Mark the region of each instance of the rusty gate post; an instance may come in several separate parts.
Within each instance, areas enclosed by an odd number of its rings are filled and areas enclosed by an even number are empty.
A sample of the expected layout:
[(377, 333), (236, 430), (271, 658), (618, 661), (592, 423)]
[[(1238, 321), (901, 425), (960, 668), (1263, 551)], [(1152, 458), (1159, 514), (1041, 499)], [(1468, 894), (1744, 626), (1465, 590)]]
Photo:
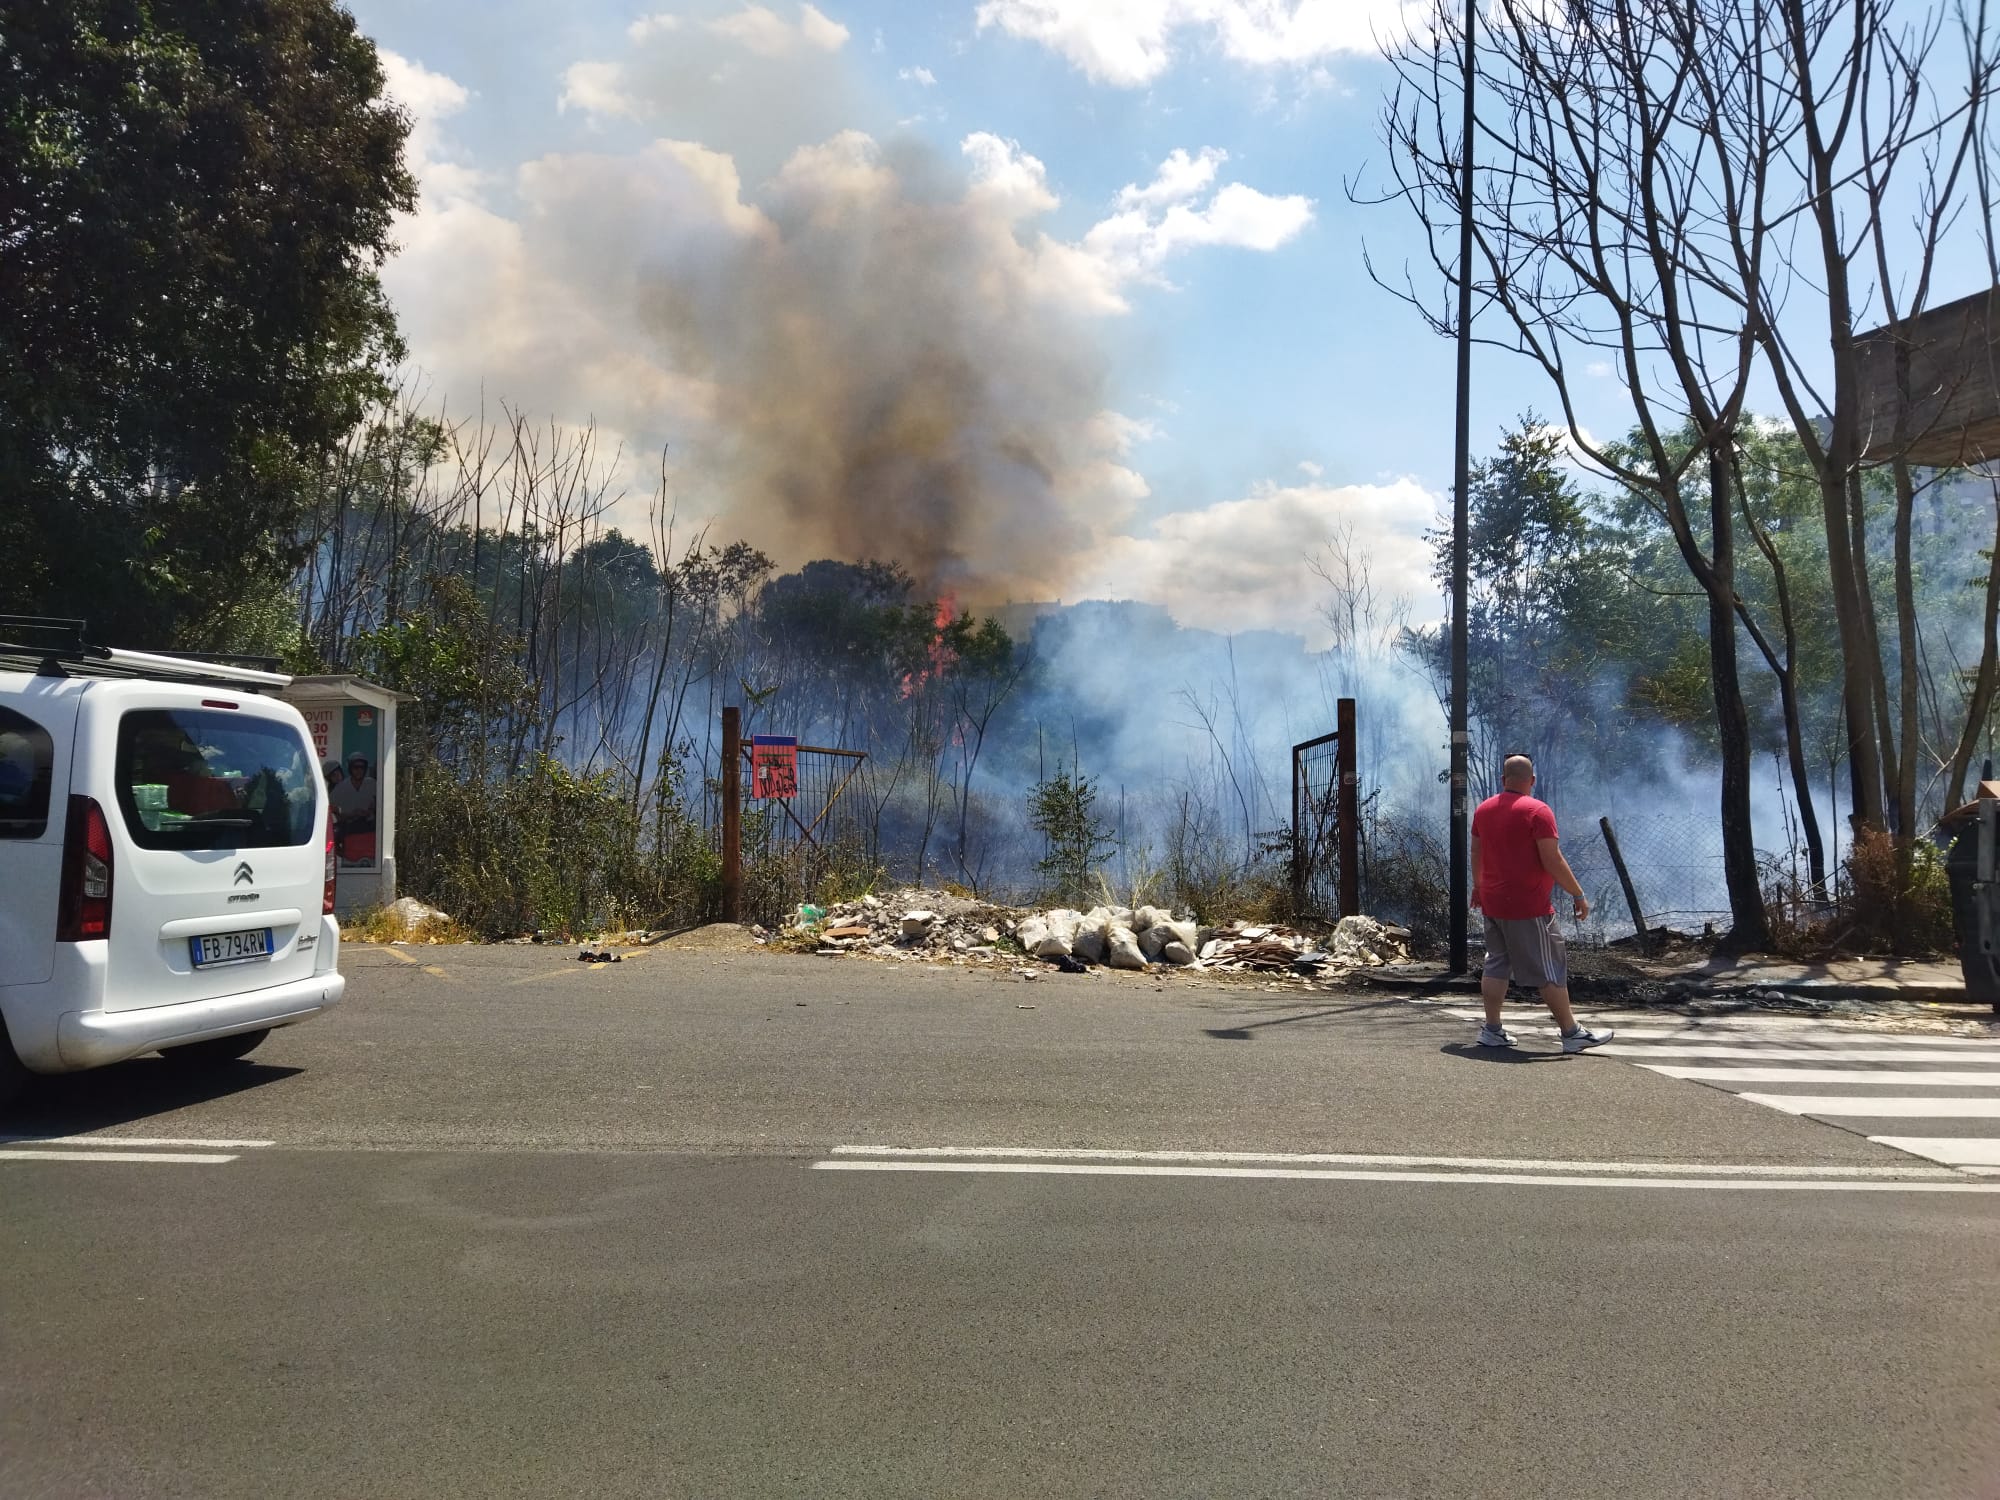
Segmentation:
[(1340, 915), (1360, 915), (1358, 852), (1358, 793), (1356, 743), (1356, 699), (1342, 698), (1337, 701), (1338, 836), (1340, 869), (1339, 880)]
[(1291, 826), (1292, 840), (1290, 877), (1293, 913), (1296, 918), (1304, 915), (1306, 903), (1307, 869), (1307, 852), (1305, 820), (1305, 799), (1302, 794), (1303, 772), (1301, 749), (1295, 745), (1291, 752), (1292, 810)]
[(722, 826), (721, 917), (724, 922), (741, 922), (741, 769), (740, 708), (724, 707), (722, 711), (722, 763), (721, 774)]

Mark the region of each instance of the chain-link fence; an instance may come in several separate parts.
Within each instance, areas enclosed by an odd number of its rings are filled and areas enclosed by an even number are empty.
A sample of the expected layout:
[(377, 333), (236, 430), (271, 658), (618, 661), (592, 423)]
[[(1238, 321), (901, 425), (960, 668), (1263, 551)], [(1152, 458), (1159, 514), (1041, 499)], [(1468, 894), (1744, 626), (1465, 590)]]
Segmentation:
[[(1726, 928), (1729, 918), (1721, 828), (1715, 818), (1654, 814), (1611, 816), (1609, 820), (1648, 927), (1700, 932), (1708, 924)], [(1563, 851), (1593, 907), (1590, 919), (1574, 932), (1578, 941), (1598, 944), (1633, 935), (1635, 928), (1597, 814), (1582, 816), (1565, 809), (1560, 815)]]
[[(1647, 927), (1700, 935), (1707, 926), (1723, 932), (1731, 925), (1720, 823), (1715, 816), (1690, 811), (1684, 814), (1615, 815), (1610, 822)], [(1372, 798), (1362, 804), (1360, 862), (1364, 911), (1410, 926), (1437, 942), (1450, 925), (1448, 832), (1442, 817), (1384, 809)], [(1570, 923), (1568, 901), (1558, 893), (1554, 904), (1572, 941), (1588, 948), (1631, 938), (1636, 929), (1597, 814), (1558, 810), (1562, 849), (1593, 907), (1591, 917), (1581, 925)], [(1799, 920), (1824, 913), (1826, 903), (1812, 896), (1804, 849), (1758, 849), (1759, 877), (1769, 903), (1793, 903)], [(1827, 882), (1837, 896), (1841, 879), (1836, 866)]]

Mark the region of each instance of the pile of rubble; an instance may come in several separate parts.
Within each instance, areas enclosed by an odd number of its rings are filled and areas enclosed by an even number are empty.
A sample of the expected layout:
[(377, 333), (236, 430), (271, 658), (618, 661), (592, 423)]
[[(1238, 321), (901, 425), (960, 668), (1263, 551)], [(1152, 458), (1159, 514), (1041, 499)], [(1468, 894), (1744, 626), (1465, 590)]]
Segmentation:
[(1283, 926), (1234, 923), (1215, 931), (1202, 944), (1199, 961), (1206, 967), (1229, 971), (1317, 973), (1323, 969), (1348, 970), (1406, 963), (1412, 959), (1409, 930), (1386, 925), (1368, 916), (1343, 917), (1328, 940), (1323, 940)]
[(1157, 907), (1098, 906), (1087, 912), (1066, 908), (1027, 913), (933, 891), (902, 890), (825, 908), (802, 906), (793, 918), (789, 938), (813, 940), (819, 953), (867, 952), (884, 958), (928, 958), (960, 963), (1018, 963), (1023, 955), (1072, 971), (1099, 966), (1134, 971), (1161, 965), (1196, 970), (1304, 974), (1409, 962), (1409, 932), (1362, 916), (1344, 918), (1324, 940), (1282, 925), (1234, 923), (1206, 927)]
[[(1018, 956), (1002, 953), (1001, 946), (1016, 931), (1016, 915), (1007, 909), (937, 891), (902, 889), (824, 908), (802, 905), (792, 919), (790, 936), (816, 938), (819, 953), (865, 951), (884, 957), (913, 958), (923, 957), (1002, 962)], [(757, 935), (767, 941), (776, 936), (755, 928)]]

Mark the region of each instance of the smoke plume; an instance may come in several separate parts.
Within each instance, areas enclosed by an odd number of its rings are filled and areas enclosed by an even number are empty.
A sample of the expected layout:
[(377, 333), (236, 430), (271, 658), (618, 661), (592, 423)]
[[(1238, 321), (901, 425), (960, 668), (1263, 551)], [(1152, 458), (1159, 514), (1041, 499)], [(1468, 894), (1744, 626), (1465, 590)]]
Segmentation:
[(846, 133), (792, 157), (756, 206), (722, 205), (736, 232), (655, 261), (641, 279), (640, 314), (675, 366), (707, 387), (710, 424), (697, 455), (723, 477), (730, 524), (782, 555), (873, 556), (901, 562), (928, 587), (967, 590), (983, 598), (1045, 597), (1144, 486), (1118, 466), (1118, 425), (1105, 417), (1105, 366), (1085, 318), (1089, 278), (1055, 275), (1046, 252), (1016, 237), (1021, 215), (1049, 205), (1039, 166), (999, 141), (975, 140), (969, 183), (917, 146)]
[(507, 182), (470, 167), (437, 121), (465, 107), (468, 90), (405, 59), (390, 59), (398, 91), (421, 108), (415, 145), (425, 200), (389, 278), (413, 348), (461, 408), (476, 389), (523, 411), (589, 419), (628, 455), (633, 493), (651, 490), (644, 457), (668, 447), (676, 502), (792, 565), (813, 556), (891, 559), (970, 603), (1064, 596), (1149, 493), (1127, 454), (1146, 429), (1113, 410), (1102, 333), (1136, 286), (1164, 287), (1178, 257), (1221, 247), (1267, 251), (1289, 242), (1313, 220), (1312, 203), (1229, 181), (1225, 152), (1173, 150), (1152, 179), (1104, 196), (1101, 219), (1072, 240), (1045, 227), (1060, 202), (1042, 162), (1022, 145), (976, 129), (949, 147), (930, 147), (859, 85), (847, 28), (814, 7), (750, 5), (651, 15), (631, 25), (620, 57), (566, 68), (561, 105), (603, 148), (552, 153), (522, 163)]

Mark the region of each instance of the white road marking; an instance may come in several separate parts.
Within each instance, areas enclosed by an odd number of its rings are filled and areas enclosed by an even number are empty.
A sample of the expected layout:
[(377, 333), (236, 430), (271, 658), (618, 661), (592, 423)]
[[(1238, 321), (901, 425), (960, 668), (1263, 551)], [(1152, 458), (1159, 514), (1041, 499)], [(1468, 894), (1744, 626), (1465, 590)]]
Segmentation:
[(1641, 1064), (1637, 1066), (1667, 1077), (1705, 1081), (1733, 1081), (1745, 1083), (1806, 1083), (1877, 1084), (1917, 1087), (2000, 1087), (2000, 1067), (1982, 1071), (1909, 1068), (1791, 1068), (1750, 1067), (1734, 1068)]
[(1887, 1136), (1869, 1136), (1872, 1142), (1953, 1166), (1992, 1169), (2000, 1172), (2000, 1138), (1907, 1137)]
[(234, 1154), (199, 1154), (193, 1153), (0, 1149), (0, 1161), (76, 1161), (161, 1164), (217, 1164), (237, 1160)]
[(1621, 1041), (1605, 1044), (1591, 1050), (1601, 1055), (1640, 1057), (1730, 1059), (1807, 1062), (1911, 1064), (1937, 1062), (1990, 1064), (2000, 1068), (2000, 1047), (1927, 1056), (1899, 1048), (1816, 1046), (1796, 1043), (1784, 1046), (1744, 1046), (1666, 1043), (1628, 1046)]
[[(1989, 1047), (2000, 1045), (2000, 1035), (1970, 1036), (1885, 1032), (1870, 1028), (1829, 1026), (1824, 1019), (1769, 1015), (1730, 1015), (1681, 1018), (1657, 1013), (1589, 1012), (1584, 1020), (1616, 1027), (1622, 1040), (1695, 1040), (1707, 1035), (1716, 1040), (1728, 1040), (1726, 1033), (1751, 1030), (1785, 1034), (1785, 1040), (1810, 1037), (1829, 1041), (1920, 1046)], [(1551, 1024), (1516, 1019), (1507, 1024), (1518, 1034), (1557, 1037), (1560, 1031)], [(1482, 1010), (1441, 1006), (1440, 1013), (1473, 1023), (1483, 1023)], [(1678, 1023), (1662, 1027), (1665, 1020)]]
[(1789, 1095), (1745, 1092), (1737, 1096), (1750, 1102), (1792, 1114), (1855, 1117), (1904, 1118), (2000, 1119), (2000, 1099), (1838, 1096)]
[(1788, 1191), (2000, 1194), (2000, 1182), (1753, 1179), (1537, 1175), (1533, 1174), (1352, 1170), (1312, 1168), (1203, 1166), (1103, 1162), (1099, 1163), (948, 1160), (870, 1160), (845, 1158), (816, 1161), (813, 1170), (1076, 1176), (1122, 1176), (1568, 1187)]
[(267, 1140), (249, 1140), (96, 1136), (48, 1136), (24, 1134), (0, 1134), (0, 1145), (54, 1145), (99, 1147), (125, 1149), (150, 1148), (254, 1149), (274, 1146), (274, 1142)]
[(1563, 1160), (1334, 1153), (1281, 1153), (1149, 1150), (1105, 1148), (1014, 1148), (983, 1146), (935, 1147), (885, 1147), (841, 1145), (832, 1149), (835, 1157), (874, 1157), (890, 1159), (997, 1159), (1021, 1161), (1049, 1160), (1210, 1164), (1266, 1164), (1300, 1166), (1353, 1166), (1484, 1169), (1502, 1171), (1799, 1177), (1917, 1177), (1950, 1178), (1959, 1175), (1939, 1168), (1635, 1162), (1570, 1161)]

